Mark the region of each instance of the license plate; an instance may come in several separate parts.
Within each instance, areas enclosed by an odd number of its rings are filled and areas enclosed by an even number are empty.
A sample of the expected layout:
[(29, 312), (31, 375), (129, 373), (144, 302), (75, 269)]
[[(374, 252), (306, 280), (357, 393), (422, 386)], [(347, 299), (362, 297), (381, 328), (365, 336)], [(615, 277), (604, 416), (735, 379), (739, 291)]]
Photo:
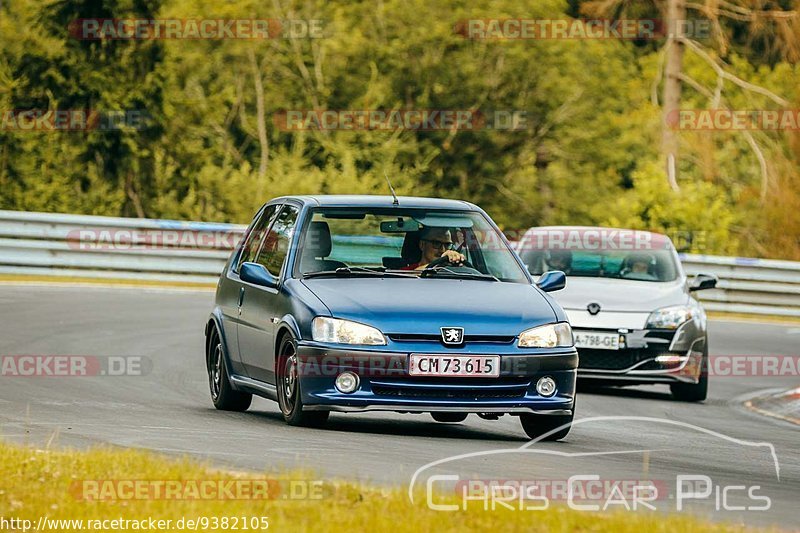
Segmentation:
[(619, 350), (619, 333), (598, 332), (586, 331), (573, 331), (576, 348), (586, 348), (608, 350)]
[(500, 356), (477, 356), (433, 355), (411, 354), (409, 365), (409, 374), (413, 376), (444, 376), (467, 377), (498, 377), (500, 372)]

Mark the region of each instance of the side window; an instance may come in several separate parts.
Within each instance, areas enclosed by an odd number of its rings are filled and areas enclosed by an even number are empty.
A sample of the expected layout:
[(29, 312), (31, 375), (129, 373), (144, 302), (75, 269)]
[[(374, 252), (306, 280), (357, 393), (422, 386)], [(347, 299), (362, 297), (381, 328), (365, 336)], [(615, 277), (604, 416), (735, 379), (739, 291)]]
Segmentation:
[(237, 273), (244, 262), (253, 262), (263, 241), (267, 230), (274, 219), (280, 205), (271, 205), (264, 209), (259, 219), (252, 226), (249, 233), (246, 238), (236, 269)]
[(295, 226), (298, 214), (297, 208), (286, 205), (281, 211), (271, 228), (265, 239), (262, 247), (256, 261), (266, 267), (269, 272), (275, 276), (279, 276), (284, 262), (289, 250), (289, 246)]

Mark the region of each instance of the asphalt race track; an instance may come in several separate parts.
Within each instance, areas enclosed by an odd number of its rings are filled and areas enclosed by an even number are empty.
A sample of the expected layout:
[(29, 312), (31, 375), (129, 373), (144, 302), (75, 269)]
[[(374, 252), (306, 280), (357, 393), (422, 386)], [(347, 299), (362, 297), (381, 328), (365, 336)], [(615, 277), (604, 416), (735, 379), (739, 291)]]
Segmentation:
[[(103, 444), (147, 448), (170, 454), (187, 454), (227, 467), (258, 470), (300, 467), (312, 469), (322, 478), (356, 478), (374, 483), (406, 487), (420, 466), (456, 455), (495, 451), (450, 461), (422, 471), (416, 481), (422, 489), (431, 473), (486, 480), (566, 479), (574, 475), (596, 474), (605, 480), (656, 480), (663, 485), (657, 511), (677, 510), (677, 475), (708, 476), (710, 495), (683, 503), (695, 513), (720, 520), (795, 529), (800, 525), (800, 428), (746, 411), (741, 405), (746, 397), (765, 390), (799, 386), (797, 377), (712, 377), (709, 399), (703, 404), (687, 404), (671, 401), (667, 387), (580, 391), (577, 423), (565, 441), (522, 448), (527, 442), (517, 419), (509, 416), (493, 422), (470, 416), (464, 424), (439, 424), (426, 415), (403, 415), (391, 413), (333, 414), (326, 430), (287, 427), (274, 404), (257, 398), (248, 413), (216, 412), (210, 402), (203, 359), (203, 327), (213, 299), (213, 292), (163, 289), (0, 285), (0, 355), (53, 355), (142, 356), (153, 365), (144, 376), (113, 377), (0, 377), (0, 433), (5, 440), (42, 446), (51, 441), (57, 445), (84, 447)], [(800, 337), (798, 326), (717, 321), (711, 324), (711, 354), (797, 354)], [(769, 510), (741, 510), (765, 505), (752, 494), (769, 497)], [(773, 444), (775, 459), (768, 446), (753, 443)]]

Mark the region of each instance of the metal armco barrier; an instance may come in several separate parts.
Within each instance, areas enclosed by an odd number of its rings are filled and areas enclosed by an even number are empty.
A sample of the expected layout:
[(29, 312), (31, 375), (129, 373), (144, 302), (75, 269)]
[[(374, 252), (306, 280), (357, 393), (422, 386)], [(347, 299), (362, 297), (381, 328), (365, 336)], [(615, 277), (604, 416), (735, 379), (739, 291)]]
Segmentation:
[[(140, 280), (175, 281), (214, 284), (230, 252), (242, 236), (245, 226), (229, 224), (7, 211), (0, 211), (0, 274), (5, 274)], [(683, 265), (689, 276), (701, 273), (717, 274), (720, 279), (718, 288), (697, 293), (707, 310), (800, 317), (800, 262), (681, 254)]]
[(11, 274), (191, 282), (198, 283), (215, 283), (231, 251), (243, 234), (245, 226), (227, 224), (60, 214), (0, 211), (0, 274)]
[(770, 314), (788, 316), (800, 316), (800, 262), (761, 259), (681, 254), (681, 260), (688, 275), (703, 273), (717, 274), (720, 280), (716, 289), (703, 291), (697, 293), (707, 310), (759, 314)]

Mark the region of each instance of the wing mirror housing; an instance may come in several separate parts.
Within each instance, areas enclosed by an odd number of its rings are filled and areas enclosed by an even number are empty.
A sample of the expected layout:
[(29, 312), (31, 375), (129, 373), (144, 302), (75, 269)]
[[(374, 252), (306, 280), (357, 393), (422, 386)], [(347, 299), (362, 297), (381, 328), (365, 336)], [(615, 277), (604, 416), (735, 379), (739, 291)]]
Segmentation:
[(562, 271), (554, 270), (556, 271), (548, 271), (542, 274), (541, 277), (537, 280), (536, 284), (538, 288), (545, 292), (551, 292), (564, 289), (566, 285), (566, 274)]
[(278, 278), (270, 273), (264, 266), (258, 263), (250, 262), (246, 262), (241, 265), (240, 274), (240, 278), (245, 282), (264, 287), (271, 288), (277, 287), (278, 282)]
[(717, 275), (707, 274), (701, 274), (696, 275), (689, 286), (689, 291), (696, 291), (710, 289), (717, 287), (718, 279)]

